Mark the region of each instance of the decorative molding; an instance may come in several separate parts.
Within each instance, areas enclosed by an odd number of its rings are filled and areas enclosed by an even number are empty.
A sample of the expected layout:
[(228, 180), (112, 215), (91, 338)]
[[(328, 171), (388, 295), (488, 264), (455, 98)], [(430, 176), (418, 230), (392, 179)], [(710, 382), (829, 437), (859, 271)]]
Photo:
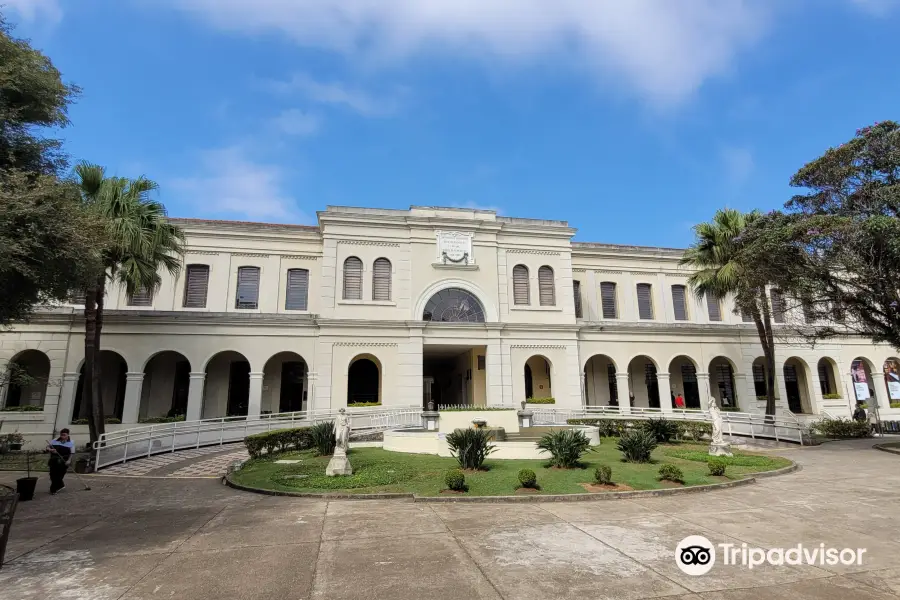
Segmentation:
[(315, 255), (294, 255), (283, 254), (279, 255), (281, 259), (309, 260), (317, 260), (321, 259), (321, 256)]
[(573, 268), (572, 271), (574, 273), (586, 273), (586, 269), (582, 268)]
[(475, 271), (479, 270), (479, 266), (474, 264), (457, 264), (452, 262), (450, 263), (432, 263), (432, 267), (436, 269), (462, 270), (471, 271)]
[(535, 255), (556, 256), (560, 256), (560, 252), (554, 251), (512, 248), (506, 250), (507, 254), (526, 254)]
[(568, 347), (564, 345), (533, 344), (513, 344), (509, 346), (514, 349), (565, 349)]
[(397, 343), (387, 342), (334, 342), (332, 346), (349, 347), (396, 347), (399, 345)]
[(394, 247), (399, 248), (401, 244), (393, 242), (387, 242), (364, 240), (347, 240), (341, 239), (336, 242), (339, 244), (348, 245), (369, 246), (390, 247)]
[(204, 251), (198, 250), (188, 249), (185, 251), (185, 255), (198, 255), (213, 256), (217, 256), (223, 252), (215, 251)]
[(615, 275), (621, 275), (624, 273), (621, 271), (609, 270), (597, 269), (599, 270), (594, 270), (594, 273), (606, 274)]
[(269, 258), (271, 255), (268, 253), (232, 253), (232, 256), (238, 257), (261, 258)]

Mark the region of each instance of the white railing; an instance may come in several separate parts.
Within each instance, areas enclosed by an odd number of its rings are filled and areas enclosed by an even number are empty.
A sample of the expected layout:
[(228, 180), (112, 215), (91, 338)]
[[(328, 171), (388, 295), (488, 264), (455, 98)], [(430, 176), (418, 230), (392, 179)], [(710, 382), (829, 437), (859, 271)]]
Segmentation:
[[(551, 408), (532, 408), (535, 425), (564, 425), (569, 419), (598, 418), (629, 420), (643, 420), (662, 417), (672, 420), (688, 420), (710, 422), (709, 412), (696, 409), (674, 409), (665, 411), (655, 408), (631, 407), (629, 411), (613, 406), (587, 406), (575, 409)], [(809, 441), (808, 427), (793, 414), (780, 414), (773, 417), (752, 413), (721, 411), (724, 435), (777, 440), (805, 444)]]
[[(246, 436), (278, 429), (307, 426), (320, 422), (335, 419), (338, 410), (317, 410), (261, 415), (255, 418), (232, 417), (147, 425), (103, 434), (94, 444), (96, 469), (132, 459), (185, 449), (202, 447), (242, 441)], [(351, 417), (351, 426), (354, 434), (382, 431), (393, 428), (420, 425), (422, 408), (418, 407), (400, 407), (348, 410)]]

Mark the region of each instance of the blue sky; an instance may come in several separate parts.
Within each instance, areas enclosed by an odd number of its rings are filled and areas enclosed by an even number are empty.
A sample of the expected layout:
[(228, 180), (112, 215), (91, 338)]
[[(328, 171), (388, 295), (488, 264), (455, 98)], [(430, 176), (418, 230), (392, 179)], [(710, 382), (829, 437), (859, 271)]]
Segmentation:
[(691, 226), (726, 205), (743, 209), (779, 207), (792, 194), (787, 180), (803, 164), (852, 136), (858, 126), (897, 118), (900, 4), (894, 0), (275, 0), (0, 0), (18, 35), (32, 39), (83, 92), (62, 135), (72, 156), (106, 165), (111, 173), (127, 176), (145, 175), (161, 183), (160, 197), (173, 216), (309, 223), (328, 204), (399, 208), (418, 204), (491, 208), (509, 216), (563, 219), (579, 229), (576, 240), (679, 247), (691, 243)]

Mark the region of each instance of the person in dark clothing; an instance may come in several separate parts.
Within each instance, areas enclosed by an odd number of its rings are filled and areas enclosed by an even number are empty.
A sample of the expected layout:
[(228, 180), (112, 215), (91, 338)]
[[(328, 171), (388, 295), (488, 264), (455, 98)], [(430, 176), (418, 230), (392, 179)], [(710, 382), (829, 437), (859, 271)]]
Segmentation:
[(59, 491), (65, 488), (64, 478), (70, 464), (74, 451), (74, 444), (69, 435), (69, 429), (65, 428), (61, 430), (58, 438), (54, 440), (50, 441), (47, 449), (51, 454), (48, 465), (51, 482), (50, 493), (55, 494)]
[(863, 405), (863, 401), (857, 401), (856, 408), (852, 416), (853, 420), (863, 422), (867, 421), (868, 419), (866, 412), (862, 405)]

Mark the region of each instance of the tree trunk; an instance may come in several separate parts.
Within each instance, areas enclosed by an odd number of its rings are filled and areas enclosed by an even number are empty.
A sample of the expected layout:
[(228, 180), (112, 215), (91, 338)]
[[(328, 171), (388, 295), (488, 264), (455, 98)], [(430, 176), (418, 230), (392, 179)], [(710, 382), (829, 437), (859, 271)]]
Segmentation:
[(100, 340), (102, 327), (106, 277), (104, 272), (104, 275), (98, 279), (96, 290), (96, 310), (95, 325), (93, 329), (94, 340), (93, 344), (95, 355), (94, 367), (92, 375), (92, 386), (95, 409), (94, 416), (99, 415), (97, 425), (97, 430), (98, 438), (105, 433), (105, 414), (102, 393), (102, 358)]
[(772, 328), (771, 315), (764, 290), (756, 295), (756, 299), (752, 312), (752, 316), (757, 329), (766, 364), (766, 407), (765, 414), (770, 417), (775, 415), (776, 408), (775, 401), (775, 370), (774, 339)]
[[(93, 393), (93, 374), (95, 370), (96, 357), (95, 346), (95, 334), (97, 313), (96, 308), (97, 289), (93, 287), (86, 289), (84, 313), (85, 317), (85, 332), (84, 349), (85, 359), (83, 367), (82, 387), (82, 402), (90, 409), (88, 418), (91, 443), (99, 438), (98, 422)], [(102, 427), (102, 409), (99, 421)], [(79, 415), (73, 415), (73, 419), (77, 419)]]

